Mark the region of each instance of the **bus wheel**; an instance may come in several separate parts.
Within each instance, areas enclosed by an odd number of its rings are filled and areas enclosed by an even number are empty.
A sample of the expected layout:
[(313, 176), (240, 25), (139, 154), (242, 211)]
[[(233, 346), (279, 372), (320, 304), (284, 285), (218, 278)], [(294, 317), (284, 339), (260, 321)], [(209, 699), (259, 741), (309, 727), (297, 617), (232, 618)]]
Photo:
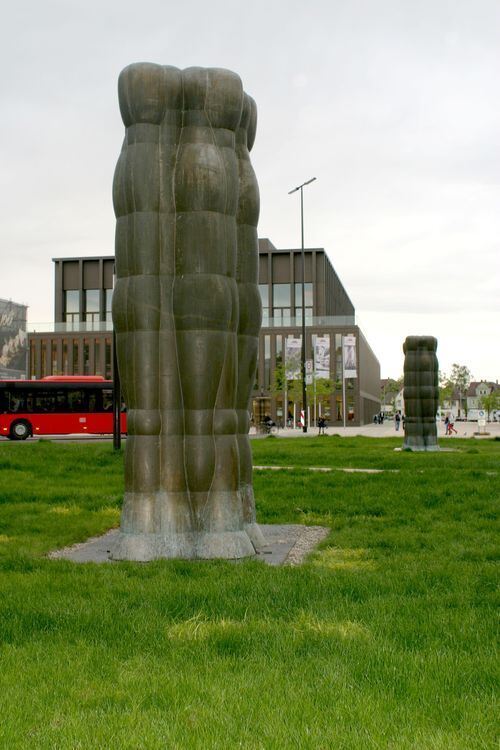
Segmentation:
[(20, 420), (12, 423), (9, 437), (13, 440), (24, 440), (28, 438), (32, 433), (32, 429), (30, 423), (24, 420)]

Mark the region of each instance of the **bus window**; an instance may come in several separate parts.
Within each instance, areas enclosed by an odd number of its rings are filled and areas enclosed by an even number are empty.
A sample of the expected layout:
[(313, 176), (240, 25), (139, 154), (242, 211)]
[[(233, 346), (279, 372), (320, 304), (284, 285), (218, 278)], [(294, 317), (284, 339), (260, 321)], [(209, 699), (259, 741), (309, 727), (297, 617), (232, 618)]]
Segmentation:
[(97, 399), (98, 394), (94, 391), (90, 391), (89, 393), (88, 391), (88, 411), (90, 412), (94, 412), (99, 411), (98, 406), (98, 397)]
[(50, 412), (54, 412), (56, 407), (56, 403), (55, 394), (48, 392), (40, 392), (36, 394), (35, 403), (35, 411), (39, 413)]
[(20, 413), (26, 411), (25, 402), (25, 394), (21, 393), (17, 393), (7, 392), (7, 411), (10, 413)]
[(113, 393), (112, 389), (103, 389), (102, 394), (102, 399), (103, 411), (108, 412), (112, 411), (113, 401)]
[(65, 391), (57, 391), (55, 395), (56, 403), (56, 411), (60, 413), (65, 413), (68, 409), (66, 395)]
[(68, 397), (68, 410), (71, 412), (81, 412), (85, 411), (84, 406), (84, 392), (81, 390), (70, 390), (67, 395)]

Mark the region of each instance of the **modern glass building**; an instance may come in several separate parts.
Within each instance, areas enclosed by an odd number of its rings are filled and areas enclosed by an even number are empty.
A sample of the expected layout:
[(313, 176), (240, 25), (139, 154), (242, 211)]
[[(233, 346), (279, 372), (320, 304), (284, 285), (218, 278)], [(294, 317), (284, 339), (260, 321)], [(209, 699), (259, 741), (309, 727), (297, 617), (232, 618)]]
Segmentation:
[[(371, 421), (380, 408), (380, 365), (356, 322), (355, 308), (323, 248), (307, 248), (304, 253), (305, 275), (304, 279), (306, 343), (306, 360), (308, 372), (308, 424), (315, 424), (320, 415), (326, 417), (328, 424), (347, 424), (360, 425)], [(259, 244), (259, 286), (263, 309), (263, 320), (260, 338), (259, 362), (253, 402), (254, 421), (258, 423), (267, 415), (279, 424), (297, 424), (300, 418), (301, 403), (300, 382), (300, 359), (302, 320), (302, 259), (300, 249), (278, 249), (267, 239), (260, 239)]]
[[(380, 407), (380, 365), (356, 322), (354, 307), (323, 248), (307, 248), (305, 252), (305, 284), (306, 358), (308, 362), (309, 423), (314, 424), (321, 413), (331, 425), (346, 423), (357, 425), (370, 422)], [(52, 374), (102, 375), (112, 379), (112, 336), (111, 303), (113, 285), (114, 257), (54, 258), (55, 277), (54, 324), (29, 334), (29, 377), (38, 378)], [(259, 287), (263, 310), (263, 320), (259, 348), (259, 359), (252, 406), (254, 424), (260, 423), (266, 415), (281, 424), (299, 421), (301, 405), (299, 392), (300, 368), (296, 365), (301, 343), (302, 315), (302, 268), (301, 251), (296, 249), (278, 249), (267, 239), (259, 239)]]

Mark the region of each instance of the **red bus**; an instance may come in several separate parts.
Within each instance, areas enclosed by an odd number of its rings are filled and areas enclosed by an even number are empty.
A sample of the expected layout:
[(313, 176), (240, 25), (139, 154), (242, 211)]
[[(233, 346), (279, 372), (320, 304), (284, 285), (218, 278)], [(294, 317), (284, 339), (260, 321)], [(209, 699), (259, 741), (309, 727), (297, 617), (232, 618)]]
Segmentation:
[[(39, 380), (0, 381), (0, 434), (12, 440), (24, 440), (30, 436), (56, 434), (113, 434), (113, 381), (106, 381), (102, 376), (49, 376)], [(120, 418), (122, 432), (126, 433), (126, 414), (123, 403)]]

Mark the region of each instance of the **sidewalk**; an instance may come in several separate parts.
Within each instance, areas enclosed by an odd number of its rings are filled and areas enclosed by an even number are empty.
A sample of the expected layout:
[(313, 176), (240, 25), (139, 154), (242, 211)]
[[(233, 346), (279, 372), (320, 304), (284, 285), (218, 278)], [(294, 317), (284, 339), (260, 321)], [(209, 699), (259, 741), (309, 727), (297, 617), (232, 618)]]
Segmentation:
[[(352, 426), (329, 426), (325, 431), (327, 436), (335, 434), (344, 437), (364, 436), (371, 437), (399, 437), (404, 438), (404, 432), (401, 426), (399, 431), (395, 430), (394, 422), (390, 420), (381, 425), (371, 423), (360, 427)], [(472, 433), (480, 431), (476, 422), (456, 422), (454, 426), (458, 434), (450, 437), (444, 435), (445, 431), (444, 423), (440, 422), (438, 426), (438, 437), (442, 442), (451, 441), (455, 437), (468, 438), (477, 437)], [(318, 437), (318, 428), (314, 426), (308, 428), (308, 432), (304, 433), (299, 429), (279, 429), (276, 436), (289, 438), (302, 437)], [(486, 428), (480, 428), (492, 437), (500, 437), (500, 422), (486, 423)], [(250, 432), (251, 439), (264, 438), (268, 435), (254, 434)]]

